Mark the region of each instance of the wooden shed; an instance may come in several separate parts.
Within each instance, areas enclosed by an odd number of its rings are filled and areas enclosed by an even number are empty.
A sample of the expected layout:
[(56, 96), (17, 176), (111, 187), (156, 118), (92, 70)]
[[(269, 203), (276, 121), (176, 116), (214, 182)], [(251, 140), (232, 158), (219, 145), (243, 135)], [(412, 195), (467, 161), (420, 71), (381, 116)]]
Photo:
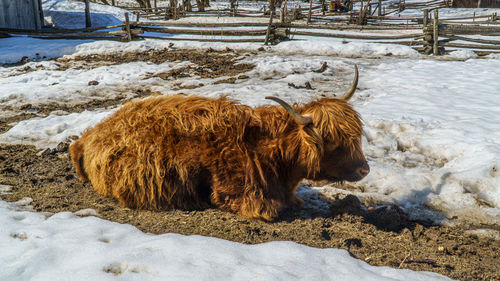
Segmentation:
[(23, 29), (32, 30), (36, 30), (41, 29), (43, 22), (43, 15), (42, 11), (41, 0), (0, 0), (0, 28)]

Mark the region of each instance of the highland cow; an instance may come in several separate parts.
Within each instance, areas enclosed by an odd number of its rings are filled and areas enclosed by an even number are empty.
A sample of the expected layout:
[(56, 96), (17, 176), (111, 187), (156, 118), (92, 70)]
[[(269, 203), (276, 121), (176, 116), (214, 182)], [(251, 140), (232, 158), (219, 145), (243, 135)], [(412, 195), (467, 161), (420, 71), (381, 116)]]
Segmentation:
[(266, 97), (282, 105), (251, 108), (224, 97), (215, 99), (203, 97), (178, 95), (154, 97), (126, 104), (110, 117), (83, 133), (82, 137), (71, 145), (69, 151), (77, 174), (81, 180), (91, 182), (95, 190), (104, 195), (115, 197), (123, 205), (133, 208), (160, 210), (176, 208), (185, 209), (199, 209), (212, 206), (235, 213), (247, 218), (273, 221), (280, 211), (289, 207), (299, 208), (304, 202), (294, 193), (302, 179), (338, 181), (358, 181), (368, 174), (369, 168), (361, 149), (362, 124), (358, 114), (346, 101), (355, 93), (359, 74), (355, 67), (355, 78), (350, 88), (342, 98), (322, 98), (303, 105), (291, 106), (277, 97)]

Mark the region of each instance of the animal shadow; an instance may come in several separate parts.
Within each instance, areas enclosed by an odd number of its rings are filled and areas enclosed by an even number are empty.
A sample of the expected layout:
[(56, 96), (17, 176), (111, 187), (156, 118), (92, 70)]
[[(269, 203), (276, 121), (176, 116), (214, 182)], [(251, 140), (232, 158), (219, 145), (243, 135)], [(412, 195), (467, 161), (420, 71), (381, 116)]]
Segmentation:
[(412, 231), (418, 223), (424, 227), (429, 227), (433, 225), (432, 221), (418, 220), (418, 221), (410, 219), (407, 213), (403, 209), (396, 205), (392, 204), (384, 204), (373, 206), (365, 206), (356, 195), (348, 195), (340, 199), (330, 199), (325, 197), (318, 191), (306, 185), (301, 185), (296, 194), (304, 200), (304, 205), (299, 210), (288, 209), (283, 211), (277, 220), (290, 222), (299, 219), (327, 218), (334, 219), (343, 215), (351, 215), (362, 218), (363, 223), (371, 224), (379, 230), (399, 233), (405, 228)]

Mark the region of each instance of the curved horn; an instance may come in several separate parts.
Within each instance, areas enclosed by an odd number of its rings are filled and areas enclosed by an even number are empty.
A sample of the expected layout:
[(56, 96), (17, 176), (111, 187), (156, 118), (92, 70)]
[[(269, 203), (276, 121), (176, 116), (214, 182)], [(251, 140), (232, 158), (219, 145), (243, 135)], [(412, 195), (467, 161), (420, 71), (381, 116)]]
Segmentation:
[(354, 65), (355, 71), (355, 76), (353, 81), (350, 87), (346, 92), (341, 98), (342, 99), (346, 100), (346, 101), (350, 99), (353, 95), (355, 93), (358, 82), (358, 69), (356, 64)]
[(309, 116), (304, 116), (300, 115), (297, 111), (284, 101), (276, 97), (272, 96), (267, 96), (266, 99), (269, 99), (274, 101), (278, 103), (285, 108), (285, 109), (295, 121), (297, 124), (302, 125), (307, 125), (312, 123), (312, 118)]

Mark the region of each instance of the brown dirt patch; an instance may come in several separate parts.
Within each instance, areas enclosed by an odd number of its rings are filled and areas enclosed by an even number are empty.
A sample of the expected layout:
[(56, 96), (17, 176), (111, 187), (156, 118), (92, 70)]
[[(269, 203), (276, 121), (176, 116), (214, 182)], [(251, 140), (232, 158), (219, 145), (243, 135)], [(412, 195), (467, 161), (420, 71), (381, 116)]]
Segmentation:
[(41, 154), (32, 146), (12, 145), (0, 145), (0, 184), (12, 186), (12, 192), (0, 196), (3, 200), (16, 201), (26, 197), (33, 198), (32, 205), (36, 211), (52, 212), (69, 211), (74, 212), (82, 209), (91, 208), (95, 209), (101, 218), (122, 223), (131, 224), (146, 232), (155, 233), (173, 232), (187, 235), (196, 234), (216, 237), (239, 242), (252, 244), (278, 240), (286, 240), (321, 248), (340, 248), (348, 250), (351, 255), (370, 264), (437, 272), (459, 280), (500, 280), (499, 262), (500, 248), (500, 241), (466, 234), (466, 229), (456, 227), (430, 226), (410, 221), (400, 209), (394, 206), (379, 206), (372, 210), (367, 209), (354, 197), (350, 196), (331, 201), (323, 200), (332, 208), (317, 213), (312, 201), (306, 198), (305, 206), (300, 210), (289, 210), (283, 213), (277, 222), (269, 223), (244, 219), (232, 214), (213, 209), (190, 211), (175, 210), (158, 212), (130, 209), (122, 207), (113, 199), (103, 197), (94, 192), (90, 184), (78, 181), (64, 149), (48, 151)]
[(214, 78), (222, 76), (233, 76), (253, 69), (256, 65), (247, 63), (238, 63), (244, 56), (234, 51), (217, 51), (212, 49), (204, 50), (182, 50), (164, 49), (162, 50), (152, 50), (141, 52), (126, 53), (100, 54), (81, 56), (69, 59), (63, 58), (57, 60), (61, 65), (61, 70), (71, 67), (84, 68), (93, 68), (98, 66), (120, 64), (138, 61), (145, 61), (157, 64), (179, 61), (184, 62), (188, 61), (194, 64), (147, 77), (147, 78), (158, 77), (165, 80), (186, 77), (197, 76), (201, 78)]
[[(12, 126), (11, 124), (17, 122), (35, 117), (36, 117), (36, 114), (30, 113), (24, 113), (9, 117), (4, 118), (0, 118), (0, 134), (4, 133), (9, 130)], [(1, 110), (2, 110), (1, 106), (0, 109)]]

